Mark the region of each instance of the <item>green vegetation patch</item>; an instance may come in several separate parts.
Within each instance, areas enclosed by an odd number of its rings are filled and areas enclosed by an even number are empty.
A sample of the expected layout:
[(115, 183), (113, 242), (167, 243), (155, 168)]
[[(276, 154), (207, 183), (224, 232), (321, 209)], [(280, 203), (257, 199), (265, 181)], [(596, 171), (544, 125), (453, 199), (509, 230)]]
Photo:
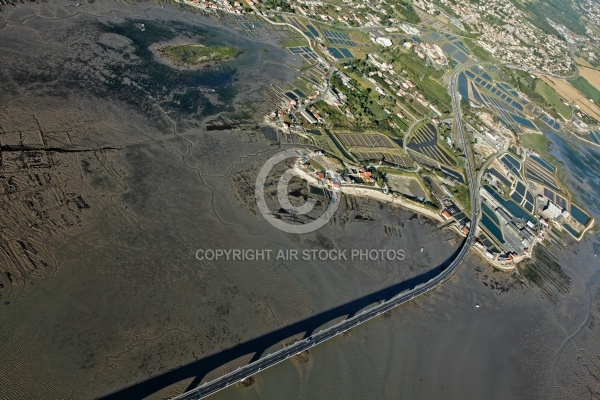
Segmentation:
[(199, 44), (184, 44), (159, 48), (159, 52), (166, 57), (172, 62), (178, 65), (191, 66), (198, 66), (209, 62), (225, 60), (234, 58), (242, 52), (239, 49), (228, 46), (206, 46)]
[(413, 7), (412, 3), (409, 1), (400, 0), (395, 4), (397, 9), (405, 18), (407, 22), (415, 24), (420, 23), (421, 19)]
[(449, 94), (447, 92), (447, 87), (443, 84), (442, 79), (444, 72), (440, 70), (436, 70), (428, 66), (425, 61), (421, 59), (413, 52), (409, 50), (395, 51), (387, 50), (381, 55), (385, 60), (392, 64), (397, 71), (405, 71), (409, 80), (416, 84), (418, 89), (422, 92), (426, 99), (433, 103), (443, 113), (451, 112), (451, 103)]
[(566, 119), (571, 119), (572, 115), (572, 111), (570, 106), (566, 105), (564, 100), (560, 97), (556, 91), (543, 81), (537, 78), (535, 85), (535, 90), (545, 98), (546, 102), (556, 109), (556, 111)]
[(484, 61), (496, 61), (495, 57), (488, 51), (486, 50), (474, 40), (463, 38), (463, 41), (471, 51), (479, 60)]
[(526, 147), (532, 149), (536, 151), (545, 158), (553, 159), (551, 160), (553, 161), (557, 160), (553, 157), (551, 157), (549, 153), (551, 144), (550, 140), (543, 134), (522, 134), (520, 137), (521, 144)]
[(280, 44), (284, 47), (288, 48), (289, 47), (297, 47), (308, 46), (308, 42), (305, 38), (301, 37), (291, 37), (283, 39), (280, 40)]
[[(551, 115), (555, 118), (558, 118), (560, 109), (551, 103), (545, 96), (539, 88), (543, 87), (538, 84), (541, 80), (540, 78), (531, 75), (527, 72), (519, 70), (502, 68), (504, 76), (508, 77), (508, 81), (513, 84), (518, 91), (526, 95), (533, 102), (542, 107)], [(548, 87), (552, 92), (554, 90), (548, 86)]]
[(346, 87), (337, 75), (332, 76), (331, 83), (334, 88), (347, 96), (346, 102), (343, 108), (349, 107), (354, 115), (354, 120), (350, 120), (339, 112), (334, 111), (333, 107), (328, 106), (321, 102), (316, 106), (321, 110), (325, 109), (328, 113), (332, 124), (337, 127), (370, 128), (385, 132), (392, 130), (388, 125), (386, 121), (391, 117), (386, 114), (381, 104), (385, 104), (384, 97), (377, 94), (372, 83), (356, 74), (347, 71), (347, 75), (352, 79), (352, 90)]
[(457, 184), (449, 188), (455, 197), (454, 200), (460, 205), (463, 212), (470, 217), (471, 215), (471, 200), (468, 187), (465, 185)]
[(583, 77), (580, 76), (574, 80), (570, 82), (574, 87), (589, 99), (593, 100), (596, 104), (600, 103), (600, 90), (597, 89), (592, 85)]
[(572, 1), (568, 0), (546, 0), (544, 1), (534, 1), (525, 3), (525, 8), (531, 12), (532, 22), (544, 32), (552, 34), (557, 33), (547, 20), (550, 19), (557, 23), (564, 25), (580, 36), (586, 34), (585, 26), (580, 19), (580, 14)]

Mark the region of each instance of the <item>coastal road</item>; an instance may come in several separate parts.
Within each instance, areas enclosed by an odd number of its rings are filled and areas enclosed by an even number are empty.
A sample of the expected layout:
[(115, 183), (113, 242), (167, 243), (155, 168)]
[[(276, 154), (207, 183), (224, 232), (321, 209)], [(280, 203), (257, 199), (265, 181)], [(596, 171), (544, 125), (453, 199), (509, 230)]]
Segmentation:
[(360, 313), (282, 349), (200, 386), (172, 399), (175, 400), (196, 400), (205, 398), (230, 386), (250, 377), (267, 368), (271, 367), (332, 338), (348, 330), (358, 326), (392, 309), (436, 288), (448, 280), (461, 264), (474, 242), (476, 229), (480, 218), (480, 210), (477, 198), (479, 182), (475, 176), (472, 153), (470, 143), (464, 130), (458, 90), (458, 75), (465, 69), (482, 63), (471, 63), (462, 66), (451, 76), (450, 91), (454, 113), (454, 123), (466, 156), (465, 166), (471, 198), (471, 228), (463, 245), (456, 258), (436, 276), (427, 282), (418, 285)]

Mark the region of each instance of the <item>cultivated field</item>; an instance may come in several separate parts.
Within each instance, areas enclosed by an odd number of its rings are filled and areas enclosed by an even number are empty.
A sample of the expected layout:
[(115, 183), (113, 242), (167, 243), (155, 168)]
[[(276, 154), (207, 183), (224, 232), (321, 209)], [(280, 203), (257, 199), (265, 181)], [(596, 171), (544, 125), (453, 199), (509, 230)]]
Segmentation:
[(592, 103), (582, 94), (575, 88), (566, 81), (562, 79), (545, 76), (540, 77), (547, 83), (561, 96), (571, 102), (573, 102), (581, 108), (581, 110), (585, 112), (594, 118), (600, 121), (600, 107), (597, 105)]
[(591, 84), (597, 89), (600, 90), (600, 70), (595, 69), (586, 67), (580, 67), (579, 68), (581, 77), (582, 76)]
[(539, 79), (536, 83), (536, 91), (542, 95), (551, 106), (555, 108), (557, 112), (565, 118), (569, 120), (572, 116), (572, 111), (570, 106), (565, 104), (566, 100), (563, 100), (554, 89), (550, 87), (549, 84)]

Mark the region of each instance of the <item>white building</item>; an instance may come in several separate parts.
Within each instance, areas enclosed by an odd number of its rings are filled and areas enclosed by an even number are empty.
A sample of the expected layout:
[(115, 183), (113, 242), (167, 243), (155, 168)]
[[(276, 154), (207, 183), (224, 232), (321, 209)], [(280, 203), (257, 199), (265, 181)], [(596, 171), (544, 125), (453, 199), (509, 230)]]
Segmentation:
[(549, 200), (547, 205), (542, 212), (542, 216), (547, 219), (555, 219), (559, 217), (563, 211), (563, 209), (555, 204), (551, 201)]
[(420, 33), (418, 29), (409, 26), (404, 24), (400, 24), (399, 26), (406, 34), (413, 35), (417, 35)]
[(392, 46), (392, 42), (389, 38), (383, 37), (378, 37), (376, 40), (376, 42), (384, 46), (384, 47), (388, 47)]

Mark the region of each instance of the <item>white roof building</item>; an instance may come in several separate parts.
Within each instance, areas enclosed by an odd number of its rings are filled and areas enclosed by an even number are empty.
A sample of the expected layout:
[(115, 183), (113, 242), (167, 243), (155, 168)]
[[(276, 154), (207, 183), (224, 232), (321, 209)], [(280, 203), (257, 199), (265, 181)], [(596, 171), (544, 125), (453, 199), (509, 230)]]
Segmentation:
[(384, 46), (384, 47), (388, 47), (392, 46), (392, 42), (389, 38), (383, 37), (378, 37), (376, 40), (376, 42)]
[(559, 217), (563, 211), (563, 209), (555, 204), (551, 201), (549, 200), (547, 205), (542, 212), (542, 216), (543, 216), (547, 219), (555, 219)]

